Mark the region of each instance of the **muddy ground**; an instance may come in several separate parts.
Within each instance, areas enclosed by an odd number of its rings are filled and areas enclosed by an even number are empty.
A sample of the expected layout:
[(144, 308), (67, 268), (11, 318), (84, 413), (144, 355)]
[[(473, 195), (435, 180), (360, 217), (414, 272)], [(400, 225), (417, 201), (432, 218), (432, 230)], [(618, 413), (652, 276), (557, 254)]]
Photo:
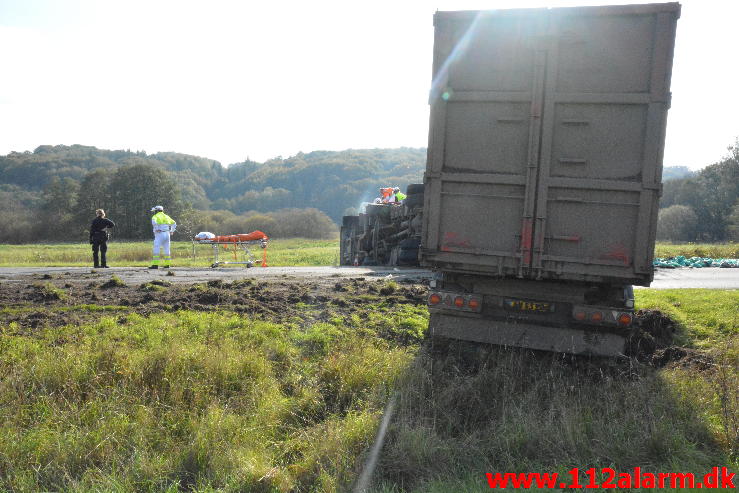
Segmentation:
[(369, 280), (381, 280), (390, 279), (398, 281), (413, 280), (420, 282), (427, 281), (433, 275), (430, 271), (416, 268), (398, 267), (340, 267), (321, 266), (317, 267), (258, 267), (248, 268), (238, 267), (198, 268), (193, 267), (151, 270), (145, 267), (115, 267), (108, 269), (93, 269), (89, 267), (0, 267), (0, 283), (27, 283), (40, 280), (50, 280), (72, 283), (106, 280), (114, 275), (129, 285), (140, 285), (156, 279), (163, 279), (176, 284), (186, 284), (219, 280), (226, 282), (247, 279), (261, 280), (300, 279), (322, 283), (327, 279), (365, 278)]
[[(366, 277), (340, 270), (327, 276), (291, 275), (274, 271), (272, 275), (253, 277), (233, 274), (230, 280), (216, 278), (203, 282), (186, 282), (190, 277), (182, 275), (182, 271), (148, 273), (140, 269), (131, 269), (128, 276), (109, 271), (94, 271), (90, 269), (61, 270), (49, 273), (34, 273), (0, 280), (0, 306), (10, 309), (0, 316), (0, 326), (15, 322), (18, 333), (31, 333), (35, 328), (45, 326), (56, 327), (95, 321), (105, 314), (125, 317), (128, 312), (146, 315), (158, 312), (185, 310), (207, 311), (226, 310), (260, 317), (277, 322), (302, 319), (308, 322), (326, 320), (334, 316), (349, 316), (371, 303), (426, 305), (429, 276), (422, 271), (369, 271)], [(679, 364), (684, 365), (710, 366), (710, 358), (698, 351), (672, 346), (673, 335), (679, 328), (677, 323), (659, 311), (643, 310), (637, 313), (637, 324), (627, 345), (627, 356), (657, 367)], [(120, 307), (110, 312), (71, 308), (80, 305)]]
[(0, 305), (9, 308), (24, 308), (4, 314), (2, 323), (16, 322), (20, 327), (34, 328), (43, 325), (59, 326), (73, 323), (77, 324), (96, 319), (102, 315), (100, 311), (84, 310), (65, 310), (66, 307), (89, 305), (125, 307), (122, 313), (131, 312), (145, 315), (157, 312), (184, 310), (210, 311), (225, 310), (259, 316), (279, 322), (305, 316), (307, 305), (311, 312), (348, 314), (356, 311), (359, 305), (380, 301), (390, 304), (408, 304), (421, 305), (426, 303), (427, 289), (425, 284), (407, 280), (379, 282), (362, 278), (325, 278), (314, 281), (296, 278), (268, 281), (245, 279), (232, 281), (212, 280), (205, 283), (185, 284), (173, 282), (166, 278), (156, 278), (141, 285), (127, 285), (114, 278), (90, 279), (86, 282), (72, 281), (48, 275), (30, 283), (8, 282), (0, 283)]

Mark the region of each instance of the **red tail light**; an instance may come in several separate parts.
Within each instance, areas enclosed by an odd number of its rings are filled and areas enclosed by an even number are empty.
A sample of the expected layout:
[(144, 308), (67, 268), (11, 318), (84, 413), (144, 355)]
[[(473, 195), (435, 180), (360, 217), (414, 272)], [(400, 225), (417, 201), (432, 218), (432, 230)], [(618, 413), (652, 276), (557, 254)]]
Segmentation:
[(618, 323), (625, 326), (626, 326), (632, 323), (632, 318), (631, 314), (627, 313), (623, 313), (619, 316), (618, 321)]
[(479, 308), (479, 301), (476, 299), (473, 298), (469, 300), (468, 304), (469, 308), (475, 310)]
[(579, 311), (574, 313), (574, 318), (577, 320), (581, 321), (585, 320), (586, 316), (585, 312), (581, 311)]
[(430, 295), (429, 300), (429, 304), (432, 305), (436, 305), (440, 303), (442, 299), (441, 298), (438, 294), (434, 293)]
[(454, 305), (459, 308), (461, 308), (463, 307), (465, 303), (463, 298), (459, 296), (454, 299)]
[(591, 316), (591, 320), (594, 322), (600, 322), (603, 320), (603, 316), (602, 312), (594, 312)]

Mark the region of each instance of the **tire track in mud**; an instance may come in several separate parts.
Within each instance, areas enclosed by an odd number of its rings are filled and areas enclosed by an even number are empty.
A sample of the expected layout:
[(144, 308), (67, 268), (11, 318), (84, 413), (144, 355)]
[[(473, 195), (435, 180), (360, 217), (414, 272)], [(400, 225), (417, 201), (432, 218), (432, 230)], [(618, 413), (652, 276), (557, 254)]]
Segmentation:
[[(198, 283), (177, 282), (174, 276), (152, 276), (147, 283), (128, 285), (113, 278), (87, 271), (78, 273), (40, 274), (26, 281), (0, 282), (0, 304), (7, 309), (0, 316), (0, 324), (7, 326), (14, 322), (17, 335), (31, 335), (38, 327), (56, 327), (94, 322), (104, 316), (117, 315), (122, 321), (130, 312), (145, 316), (153, 313), (183, 310), (208, 311), (230, 311), (245, 315), (261, 317), (278, 323), (302, 318), (307, 323), (326, 321), (335, 316), (348, 317), (361, 310), (362, 306), (373, 303), (425, 305), (428, 292), (427, 279), (417, 279), (412, 276), (352, 277), (331, 276), (315, 278), (286, 276), (275, 279), (244, 278), (231, 280), (214, 279)], [(660, 311), (641, 310), (636, 315), (637, 323), (628, 343), (627, 356), (654, 367), (679, 365), (706, 369), (712, 366), (711, 357), (704, 352), (671, 345), (679, 324)], [(85, 309), (87, 305), (99, 309)]]

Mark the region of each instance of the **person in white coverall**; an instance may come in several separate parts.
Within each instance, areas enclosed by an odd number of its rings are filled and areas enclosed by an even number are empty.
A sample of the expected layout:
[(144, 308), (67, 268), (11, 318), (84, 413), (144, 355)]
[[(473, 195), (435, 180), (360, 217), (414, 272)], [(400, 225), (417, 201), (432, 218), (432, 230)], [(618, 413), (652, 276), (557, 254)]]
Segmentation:
[(164, 263), (163, 268), (169, 268), (171, 263), (170, 242), (170, 237), (176, 229), (176, 225), (175, 221), (163, 212), (163, 207), (158, 205), (150, 210), (155, 213), (151, 220), (154, 234), (153, 253), (153, 261), (150, 269), (159, 269), (160, 258), (164, 257)]

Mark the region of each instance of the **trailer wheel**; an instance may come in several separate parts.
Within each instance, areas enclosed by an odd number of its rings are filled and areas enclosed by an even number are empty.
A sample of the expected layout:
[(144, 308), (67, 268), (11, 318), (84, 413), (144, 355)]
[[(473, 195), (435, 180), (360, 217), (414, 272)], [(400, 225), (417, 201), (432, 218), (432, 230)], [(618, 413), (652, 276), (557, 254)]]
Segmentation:
[(342, 226), (346, 227), (350, 227), (356, 225), (359, 221), (359, 217), (355, 215), (356, 216), (343, 216), (342, 221)]
[(347, 255), (346, 248), (347, 232), (346, 225), (342, 225), (339, 231), (339, 265), (346, 265), (346, 259)]
[(366, 214), (369, 216), (377, 216), (379, 215), (389, 217), (390, 210), (390, 206), (386, 204), (370, 204), (365, 207)]
[(380, 222), (379, 217), (376, 217), (374, 223), (374, 227), (372, 231), (372, 257), (376, 266), (379, 263), (378, 252), (380, 232)]
[(400, 248), (396, 246), (391, 249), (388, 262), (388, 265), (392, 266), (396, 266), (399, 265), (398, 260), (398, 259), (400, 252)]
[(415, 249), (417, 250), (420, 246), (421, 242), (419, 238), (406, 238), (399, 243), (399, 247), (404, 250)]
[(356, 231), (356, 227), (346, 226), (342, 226), (340, 230), (340, 265), (351, 265), (353, 260), (354, 254), (353, 248)]
[(411, 266), (419, 266), (418, 256), (419, 252), (418, 248), (414, 249), (400, 249), (398, 256), (398, 265)]
[(409, 194), (403, 203), (406, 207), (411, 208), (422, 206), (424, 200), (424, 196), (421, 192), (421, 194)]

